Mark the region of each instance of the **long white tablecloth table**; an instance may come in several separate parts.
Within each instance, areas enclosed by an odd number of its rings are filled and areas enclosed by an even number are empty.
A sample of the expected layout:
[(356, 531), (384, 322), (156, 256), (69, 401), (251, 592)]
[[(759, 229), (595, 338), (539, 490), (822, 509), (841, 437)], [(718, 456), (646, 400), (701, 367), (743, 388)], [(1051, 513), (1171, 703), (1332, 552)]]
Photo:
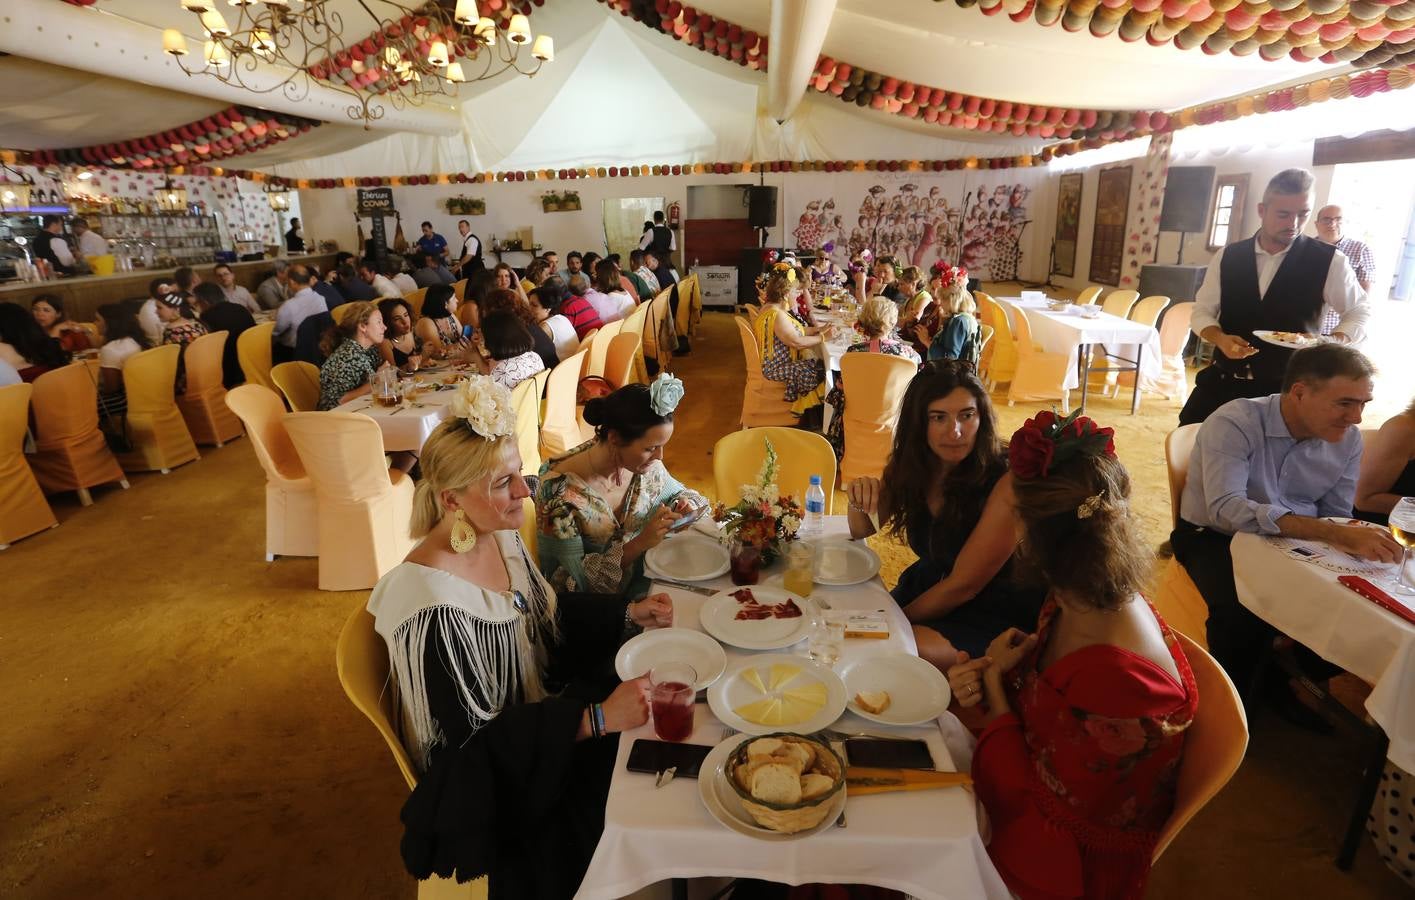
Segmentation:
[(1162, 373), (1163, 361), (1158, 332), (1154, 327), (1102, 312), (1098, 317), (1087, 318), (1075, 311), (1051, 312), (1044, 301), (1024, 300), (1019, 297), (997, 297), (1015, 330), (1016, 315), (1025, 315), (1034, 340), (1048, 352), (1068, 354), (1072, 361), (1063, 388), (1070, 390), (1080, 388), (1082, 394), (1079, 406), (1084, 409), (1088, 393), (1088, 377), (1091, 371), (1091, 347), (1103, 346), (1112, 367), (1119, 363), (1124, 370), (1133, 369), (1137, 374), (1132, 400), (1132, 415), (1138, 410), (1142, 381), (1155, 379)]
[[(765, 841), (739, 834), (719, 824), (702, 805), (694, 779), (679, 778), (656, 790), (653, 776), (626, 771), (627, 757), (635, 739), (655, 739), (651, 723), (621, 735), (600, 842), (576, 897), (580, 900), (612, 900), (669, 878), (746, 877), (785, 883), (856, 883), (892, 888), (920, 898), (996, 898), (1006, 900), (1010, 895), (989, 859), (980, 834), (974, 794), (962, 788), (848, 798), (846, 808), (847, 828), (835, 827), (795, 841)], [(892, 631), (888, 640), (848, 639), (839, 665), (872, 654), (917, 650), (907, 620), (878, 579), (850, 587), (816, 587), (813, 598), (824, 598), (833, 609), (886, 610)], [(938, 769), (966, 769), (971, 760), (972, 737), (950, 712), (931, 725), (907, 729), (885, 729), (847, 712), (834, 728), (851, 733), (873, 731), (928, 739)], [(674, 597), (676, 627), (701, 630), (697, 613), (707, 597), (670, 586), (654, 585)], [(704, 702), (695, 707), (695, 725), (689, 743), (716, 745), (725, 739), (725, 728)], [(725, 646), (729, 672), (752, 653)], [(827, 518), (827, 535), (846, 534), (845, 516)], [(763, 575), (763, 583), (780, 587), (780, 562)], [(721, 590), (734, 589), (725, 575), (703, 585)], [(806, 652), (804, 643), (778, 652)]]
[(449, 404), (454, 393), (450, 386), (435, 390), (426, 390), (412, 400), (406, 400), (398, 407), (384, 407), (376, 404), (371, 396), (367, 394), (336, 407), (334, 411), (359, 413), (372, 418), (379, 426), (383, 434), (385, 451), (419, 451), (428, 437), (449, 414)]

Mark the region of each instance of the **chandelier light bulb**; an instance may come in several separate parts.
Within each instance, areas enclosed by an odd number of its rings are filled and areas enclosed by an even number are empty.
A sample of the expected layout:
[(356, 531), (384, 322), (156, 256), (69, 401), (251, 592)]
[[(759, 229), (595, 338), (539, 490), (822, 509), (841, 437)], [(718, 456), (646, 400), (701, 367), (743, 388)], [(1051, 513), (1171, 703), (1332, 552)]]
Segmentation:
[(200, 19), (203, 29), (212, 37), (229, 37), (232, 32), (223, 15), (218, 10), (210, 9), (200, 14)]
[(474, 36), (488, 46), (494, 45), (496, 41), (496, 25), (494, 21), (487, 17), (483, 17), (478, 20), (474, 30)]
[(448, 65), (445, 75), (446, 80), (451, 83), (464, 83), (466, 79), (460, 62), (454, 62)]
[(386, 46), (384, 52), (384, 59), (386, 64), (391, 67), (397, 67), (402, 61), (402, 57), (397, 48), (390, 46)]
[(178, 29), (167, 28), (163, 30), (162, 35), (163, 51), (174, 56), (181, 56), (187, 54), (187, 49), (184, 37)]
[(437, 40), (432, 42), (428, 54), (427, 61), (432, 67), (441, 68), (447, 66), (449, 62), (447, 44), (443, 41)]
[(511, 42), (518, 44), (531, 43), (531, 33), (527, 16), (519, 13), (512, 16), (508, 30), (508, 37)]
[(274, 58), (276, 47), (270, 34), (262, 29), (252, 31), (250, 39), (250, 49), (256, 54), (269, 61)]
[(532, 47), (532, 54), (535, 58), (545, 62), (550, 62), (554, 60), (554, 45), (553, 38), (549, 35), (542, 34), (537, 36)]
[(230, 63), (230, 57), (224, 46), (219, 41), (207, 40), (204, 47), (204, 56), (207, 66), (211, 68), (222, 68)]
[(457, 0), (454, 14), (454, 18), (457, 23), (463, 25), (475, 24), (479, 18), (479, 12), (477, 6), (476, 0)]
[(198, 14), (213, 10), (213, 0), (181, 0), (183, 9)]

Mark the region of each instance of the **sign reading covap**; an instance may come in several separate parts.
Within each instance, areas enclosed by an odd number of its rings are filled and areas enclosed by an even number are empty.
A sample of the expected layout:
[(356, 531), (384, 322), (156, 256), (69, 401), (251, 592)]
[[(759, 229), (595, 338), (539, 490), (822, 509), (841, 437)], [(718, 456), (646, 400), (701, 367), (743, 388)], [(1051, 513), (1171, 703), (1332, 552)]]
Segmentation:
[(391, 187), (379, 187), (375, 188), (359, 189), (357, 196), (357, 212), (364, 215), (390, 213), (394, 212), (394, 203)]

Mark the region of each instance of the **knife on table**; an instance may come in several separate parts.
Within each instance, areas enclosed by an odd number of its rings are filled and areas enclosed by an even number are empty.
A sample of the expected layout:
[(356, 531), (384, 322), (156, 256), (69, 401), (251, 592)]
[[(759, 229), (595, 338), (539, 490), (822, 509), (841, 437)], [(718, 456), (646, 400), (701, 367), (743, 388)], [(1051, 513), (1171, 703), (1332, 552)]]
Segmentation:
[(706, 596), (711, 596), (720, 592), (716, 589), (708, 588), (701, 585), (660, 577), (653, 577), (651, 581)]

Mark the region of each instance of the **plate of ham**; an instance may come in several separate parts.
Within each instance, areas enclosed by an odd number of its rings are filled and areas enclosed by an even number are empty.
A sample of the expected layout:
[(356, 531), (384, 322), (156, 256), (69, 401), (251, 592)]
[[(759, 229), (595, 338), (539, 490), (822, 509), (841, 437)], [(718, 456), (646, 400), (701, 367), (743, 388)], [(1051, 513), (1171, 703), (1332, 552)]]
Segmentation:
[(781, 649), (806, 639), (819, 613), (810, 600), (779, 589), (757, 586), (751, 586), (719, 594), (709, 599), (700, 609), (700, 621), (706, 631), (723, 643), (749, 650)]

